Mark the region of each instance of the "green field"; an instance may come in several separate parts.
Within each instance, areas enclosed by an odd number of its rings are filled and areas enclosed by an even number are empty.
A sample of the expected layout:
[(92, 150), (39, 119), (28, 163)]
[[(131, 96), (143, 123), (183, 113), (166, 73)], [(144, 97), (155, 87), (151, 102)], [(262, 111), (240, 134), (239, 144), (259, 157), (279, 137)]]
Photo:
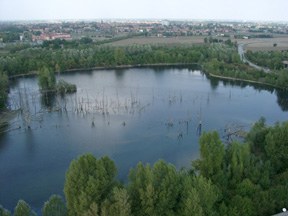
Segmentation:
[(191, 37), (138, 37), (130, 38), (113, 42), (109, 43), (109, 45), (118, 46), (127, 46), (135, 44), (140, 45), (147, 45), (145, 44), (154, 45), (166, 44), (170, 45), (179, 44), (185, 45), (198, 44), (203, 44), (204, 42), (204, 36), (193, 36)]

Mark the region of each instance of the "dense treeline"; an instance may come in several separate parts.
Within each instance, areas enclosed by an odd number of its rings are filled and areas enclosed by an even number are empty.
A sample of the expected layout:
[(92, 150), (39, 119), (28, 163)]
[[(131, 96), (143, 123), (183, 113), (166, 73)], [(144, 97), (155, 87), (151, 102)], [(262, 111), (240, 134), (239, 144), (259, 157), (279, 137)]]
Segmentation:
[(272, 72), (267, 73), (263, 71), (260, 71), (242, 63), (228, 64), (215, 58), (215, 59), (212, 60), (206, 63), (204, 63), (204, 67), (207, 73), (213, 75), (217, 75), (221, 77), (239, 80), (257, 82), (255, 83), (264, 84), (283, 89), (287, 89), (288, 87), (288, 74), (286, 70), (270, 71)]
[(0, 57), (0, 71), (4, 71), (9, 76), (39, 71), (39, 68), (48, 67), (57, 72), (76, 68), (80, 69), (98, 67), (112, 67), (120, 65), (137, 65), (167, 63), (167, 64), (180, 63), (197, 63), (203, 65), (206, 72), (228, 77), (244, 79), (270, 84), (278, 87), (285, 88), (288, 86), (288, 79), (287, 74), (282, 71), (266, 74), (264, 72), (258, 71), (242, 63), (235, 47), (233, 43), (214, 43), (202, 45), (186, 47), (182, 46), (162, 46), (140, 45), (133, 45), (125, 47), (119, 47), (101, 46), (91, 43), (84, 38), (82, 42), (75, 47), (70, 44), (73, 48), (69, 48), (64, 44), (59, 44), (61, 41), (48, 42), (44, 47), (38, 47), (22, 49), (16, 52)]
[(0, 112), (3, 109), (5, 109), (5, 103), (7, 98), (8, 90), (8, 76), (0, 70)]
[[(205, 71), (209, 74), (216, 75), (229, 78), (233, 78), (241, 80), (251, 81), (259, 83), (267, 84), (272, 86), (284, 89), (288, 89), (288, 75), (287, 71), (283, 70), (277, 70), (266, 73), (264, 71), (260, 71), (253, 68), (248, 65), (241, 62), (238, 55), (236, 55), (236, 50), (231, 56), (231, 52), (227, 52), (227, 48), (223, 47), (220, 51), (218, 47), (218, 52), (222, 52), (222, 55), (219, 57), (210, 59), (210, 60), (203, 63)], [(255, 63), (253, 59), (250, 60)], [(229, 58), (227, 57), (232, 56)], [(210, 48), (211, 51), (211, 45)], [(246, 52), (249, 53), (251, 52)]]
[(103, 40), (94, 41), (89, 37), (83, 37), (80, 39), (68, 41), (63, 39), (58, 39), (46, 41), (45, 40), (41, 46), (43, 48), (48, 48), (59, 49), (65, 47), (65, 48), (82, 49), (88, 48), (92, 46), (105, 44), (130, 38), (135, 37), (142, 36), (146, 34), (144, 33), (129, 33), (128, 35), (120, 36), (113, 37), (113, 36), (107, 38)]
[[(81, 69), (97, 67), (113, 67), (122, 65), (130, 65), (165, 64), (187, 64), (196, 63), (203, 66), (204, 71), (211, 75), (216, 75), (228, 78), (246, 80), (252, 81), (265, 84), (284, 89), (288, 89), (288, 73), (282, 69), (275, 72), (265, 73), (252, 68), (241, 61), (235, 45), (229, 40), (215, 43), (207, 39), (207, 43), (203, 45), (192, 46), (166, 46), (136, 45), (124, 47), (114, 47), (92, 43), (88, 38), (84, 38), (79, 41), (75, 41), (67, 42), (59, 40), (44, 43), (42, 47), (21, 47), (11, 48), (7, 55), (0, 56), (0, 72), (9, 76), (32, 73), (38, 73), (43, 68), (49, 68), (54, 72), (59, 72), (74, 69)], [(62, 86), (67, 87), (66, 82)], [(72, 86), (73, 91), (76, 89)]]
[(6, 43), (18, 41), (20, 40), (20, 35), (22, 32), (28, 30), (24, 27), (19, 27), (11, 26), (3, 24), (1, 24), (0, 27), (0, 38), (2, 38), (3, 42)]
[[(271, 34), (249, 34), (249, 36), (241, 34), (237, 34), (239, 35), (235, 35), (234, 38), (242, 39), (246, 37), (249, 38), (273, 38), (273, 35)], [(249, 30), (249, 32), (258, 32), (254, 30), (253, 30)], [(259, 32), (261, 32), (260, 30)]]
[(44, 66), (52, 68), (56, 71), (58, 70), (63, 71), (75, 68), (89, 68), (99, 66), (110, 67), (108, 66), (127, 65), (149, 64), (162, 63), (189, 63), (193, 62), (195, 63), (204, 61), (209, 55), (207, 48), (202, 46), (185, 48), (186, 47), (176, 47), (154, 46), (146, 45), (142, 46), (136, 45), (126, 47), (120, 47), (98, 46), (81, 49), (68, 48), (62, 49), (42, 48), (38, 47), (21, 50), (15, 53), (0, 57), (0, 70), (7, 72), (9, 76), (28, 73), (32, 71), (36, 71)]
[[(288, 122), (278, 123), (272, 127), (267, 126), (264, 119), (260, 119), (252, 128), (248, 134), (244, 143), (234, 142), (227, 145), (222, 142), (216, 132), (204, 133), (200, 139), (200, 158), (192, 163), (191, 169), (184, 169), (178, 170), (172, 165), (160, 160), (152, 166), (140, 163), (130, 171), (128, 184), (124, 185), (116, 180), (117, 171), (114, 162), (107, 157), (96, 159), (91, 153), (81, 156), (72, 162), (66, 174), (66, 180), (64, 190), (66, 204), (60, 196), (52, 195), (42, 208), (42, 215), (75, 215), (100, 216), (159, 215), (211, 215), (220, 216), (243, 215), (247, 216), (270, 215), (280, 212), (283, 207), (287, 207), (288, 199), (287, 195), (288, 189)], [(28, 216), (36, 214), (25, 201), (20, 200), (14, 210), (14, 215)], [(0, 215), (11, 215), (8, 211), (0, 207)]]
[(267, 52), (261, 51), (253, 52), (249, 50), (248, 50), (245, 55), (249, 60), (258, 65), (272, 69), (277, 70), (283, 69), (284, 67), (283, 63), (281, 63), (285, 60), (288, 60), (288, 51), (271, 51)]

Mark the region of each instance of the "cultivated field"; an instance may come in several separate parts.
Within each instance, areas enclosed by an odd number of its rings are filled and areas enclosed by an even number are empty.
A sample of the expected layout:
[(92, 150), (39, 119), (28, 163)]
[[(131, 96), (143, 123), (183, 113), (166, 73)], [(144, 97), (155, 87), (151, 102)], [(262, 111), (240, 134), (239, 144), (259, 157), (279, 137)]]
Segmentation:
[(130, 38), (122, 40), (109, 43), (109, 45), (118, 46), (124, 46), (136, 44), (139, 45), (146, 45), (144, 44), (155, 45), (167, 44), (171, 45), (178, 44), (186, 45), (199, 44), (203, 44), (204, 42), (204, 37), (202, 36), (193, 36), (189, 37), (138, 37)]
[[(288, 50), (288, 36), (283, 37), (283, 36), (281, 37), (277, 37), (265, 39), (259, 39), (237, 40), (238, 43), (241, 43), (246, 44), (245, 47), (246, 50), (257, 51), (275, 51), (280, 50), (278, 51), (284, 50)], [(277, 46), (274, 46), (274, 44), (277, 44)]]

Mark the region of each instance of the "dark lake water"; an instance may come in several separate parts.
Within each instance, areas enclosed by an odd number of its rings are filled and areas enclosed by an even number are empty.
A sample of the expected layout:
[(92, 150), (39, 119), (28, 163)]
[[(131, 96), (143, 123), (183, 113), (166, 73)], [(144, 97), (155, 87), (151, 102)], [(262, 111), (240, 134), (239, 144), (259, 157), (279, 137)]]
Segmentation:
[(201, 71), (190, 68), (165, 68), (141, 68), (117, 70), (105, 70), (77, 72), (63, 74), (59, 77), (78, 86), (78, 93), (62, 97), (41, 97), (39, 91), (36, 77), (20, 78), (12, 82), (9, 99), (9, 103), (12, 109), (22, 108), (22, 113), (18, 112), (9, 122), (9, 126), (1, 129), (0, 140), (0, 202), (5, 208), (13, 209), (19, 199), (24, 199), (35, 209), (39, 210), (50, 195), (55, 194), (63, 195), (65, 173), (71, 161), (78, 156), (87, 152), (93, 153), (97, 158), (107, 154), (117, 165), (120, 180), (126, 181), (129, 169), (135, 166), (139, 161), (153, 163), (160, 158), (174, 164), (178, 168), (190, 166), (192, 160), (198, 157), (199, 153), (198, 142), (199, 137), (197, 129), (202, 122), (202, 131), (217, 130), (223, 137), (225, 128), (248, 130), (255, 121), (264, 116), (270, 125), (278, 121), (287, 120), (287, 94), (283, 92), (270, 91), (253, 86), (245, 86), (236, 83), (232, 84), (214, 79), (210, 80)]

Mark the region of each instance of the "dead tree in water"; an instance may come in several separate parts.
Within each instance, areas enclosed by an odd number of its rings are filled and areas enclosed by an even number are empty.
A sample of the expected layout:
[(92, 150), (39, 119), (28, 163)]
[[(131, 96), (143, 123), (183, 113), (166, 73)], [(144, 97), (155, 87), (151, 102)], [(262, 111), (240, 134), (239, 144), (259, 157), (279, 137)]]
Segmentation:
[(179, 132), (177, 136), (177, 138), (178, 140), (183, 139), (183, 133), (181, 132)]
[(200, 120), (198, 125), (197, 128), (197, 133), (200, 137), (202, 133), (202, 121)]
[(30, 129), (31, 117), (30, 109), (29, 104), (29, 97), (26, 90), (26, 86), (24, 89), (24, 91), (20, 91), (20, 89), (18, 90), (20, 105), (21, 114), (25, 128), (26, 128)]
[[(22, 123), (26, 129), (31, 129), (31, 126), (32, 122), (36, 121), (41, 122), (43, 119), (43, 113), (41, 107), (37, 107), (37, 99), (39, 99), (40, 98), (38, 90), (37, 92), (33, 92), (29, 90), (28, 91), (25, 85), (24, 88), (18, 88), (18, 96), (17, 94), (18, 99), (17, 100), (19, 104), (20, 116), (22, 119)], [(20, 124), (18, 128), (21, 128)]]
[(233, 141), (245, 138), (246, 134), (245, 130), (243, 125), (235, 124), (228, 124), (224, 129), (224, 133), (223, 137), (224, 139), (228, 144), (233, 142)]

